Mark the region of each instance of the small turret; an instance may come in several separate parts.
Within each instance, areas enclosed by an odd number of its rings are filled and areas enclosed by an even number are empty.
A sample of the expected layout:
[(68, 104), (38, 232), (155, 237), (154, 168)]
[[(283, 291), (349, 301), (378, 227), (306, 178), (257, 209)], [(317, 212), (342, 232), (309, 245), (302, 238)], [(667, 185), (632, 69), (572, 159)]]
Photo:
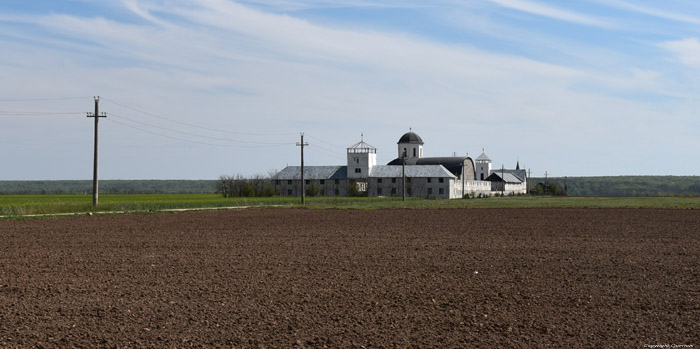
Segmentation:
[(482, 147), (482, 153), (476, 160), (476, 174), (477, 180), (485, 180), (490, 174), (492, 166), (491, 160), (485, 153), (484, 149)]
[(361, 141), (347, 148), (347, 170), (348, 178), (368, 178), (372, 167), (376, 166), (377, 153), (377, 149), (363, 141), (363, 134), (361, 137)]
[(414, 158), (423, 158), (423, 142), (420, 136), (412, 131), (410, 128), (410, 131), (401, 136), (401, 137), (397, 143), (398, 145), (398, 158), (402, 158), (403, 154), (405, 153), (407, 159)]

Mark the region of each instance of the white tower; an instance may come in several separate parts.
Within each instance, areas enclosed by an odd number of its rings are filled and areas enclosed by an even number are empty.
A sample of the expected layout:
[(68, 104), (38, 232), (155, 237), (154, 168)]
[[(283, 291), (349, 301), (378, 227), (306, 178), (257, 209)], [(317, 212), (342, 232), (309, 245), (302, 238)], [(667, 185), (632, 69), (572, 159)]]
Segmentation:
[(475, 160), (476, 164), (476, 180), (485, 180), (489, 176), (492, 166), (491, 160), (485, 153), (483, 148), (482, 150), (482, 154)]
[(363, 178), (368, 178), (372, 167), (376, 166), (377, 154), (376, 148), (366, 143), (361, 138), (361, 141), (347, 148), (347, 171), (348, 178), (356, 179)]
[(401, 136), (401, 137), (397, 143), (398, 145), (398, 158), (402, 158), (403, 154), (405, 153), (407, 159), (416, 158), (423, 158), (423, 145), (424, 143), (419, 135), (411, 131)]

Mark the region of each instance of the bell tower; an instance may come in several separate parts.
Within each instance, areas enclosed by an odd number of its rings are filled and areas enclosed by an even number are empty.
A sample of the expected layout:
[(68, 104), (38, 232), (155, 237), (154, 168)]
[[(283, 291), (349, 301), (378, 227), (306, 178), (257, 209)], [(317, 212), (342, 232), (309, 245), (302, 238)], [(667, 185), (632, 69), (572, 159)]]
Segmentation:
[(415, 133), (410, 128), (410, 131), (401, 136), (401, 137), (397, 143), (398, 147), (398, 158), (402, 158), (403, 154), (406, 153), (406, 159), (419, 158), (423, 158), (423, 145), (424, 143), (419, 135)]

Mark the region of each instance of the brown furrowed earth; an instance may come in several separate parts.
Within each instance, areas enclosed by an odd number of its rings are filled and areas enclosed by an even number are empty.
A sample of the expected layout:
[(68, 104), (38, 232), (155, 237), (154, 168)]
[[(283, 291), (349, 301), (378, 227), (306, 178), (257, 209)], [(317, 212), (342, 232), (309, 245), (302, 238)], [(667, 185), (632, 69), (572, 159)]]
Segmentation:
[(0, 221), (0, 347), (143, 347), (227, 347), (458, 347), (491, 346), (524, 347), (565, 346), (642, 347), (655, 344), (700, 345), (700, 211), (636, 209), (502, 209), (370, 210), (249, 209), (241, 210), (148, 215), (88, 216), (54, 219)]

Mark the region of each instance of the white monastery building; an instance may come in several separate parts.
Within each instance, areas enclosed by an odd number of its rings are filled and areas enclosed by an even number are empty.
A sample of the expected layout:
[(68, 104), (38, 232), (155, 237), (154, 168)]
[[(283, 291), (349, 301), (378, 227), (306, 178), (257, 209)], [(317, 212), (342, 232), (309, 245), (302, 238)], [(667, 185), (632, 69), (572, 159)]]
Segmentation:
[[(377, 149), (362, 140), (347, 148), (347, 164), (336, 166), (304, 166), (305, 188), (313, 190), (320, 196), (339, 196), (366, 195), (371, 197), (380, 196), (402, 196), (405, 190), (406, 196), (429, 198), (462, 198), (466, 195), (472, 196), (517, 195), (527, 193), (526, 171), (520, 169), (519, 161), (515, 169), (492, 169), (491, 161), (484, 152), (476, 159), (476, 163), (469, 157), (423, 157), (424, 143), (419, 135), (411, 131), (401, 136), (398, 142), (397, 158), (384, 165), (377, 165)], [(301, 196), (301, 166), (287, 166), (274, 177), (276, 189), (283, 196)]]

